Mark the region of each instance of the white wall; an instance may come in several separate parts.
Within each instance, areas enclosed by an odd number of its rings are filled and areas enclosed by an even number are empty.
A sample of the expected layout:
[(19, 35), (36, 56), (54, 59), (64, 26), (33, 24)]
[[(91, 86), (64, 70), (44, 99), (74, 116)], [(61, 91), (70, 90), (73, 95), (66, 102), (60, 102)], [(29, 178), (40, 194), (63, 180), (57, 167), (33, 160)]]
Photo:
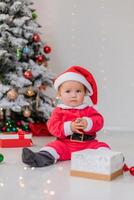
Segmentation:
[(105, 124), (106, 128), (125, 130), (134, 130), (134, 55), (134, 0), (38, 0), (34, 0), (34, 6), (37, 10), (38, 16), (38, 20), (43, 27), (42, 29), (43, 33), (43, 37), (53, 49), (50, 58), (49, 66), (54, 73), (58, 73), (72, 65), (80, 65), (88, 68), (94, 75), (97, 80), (99, 89), (99, 108), (105, 119)]

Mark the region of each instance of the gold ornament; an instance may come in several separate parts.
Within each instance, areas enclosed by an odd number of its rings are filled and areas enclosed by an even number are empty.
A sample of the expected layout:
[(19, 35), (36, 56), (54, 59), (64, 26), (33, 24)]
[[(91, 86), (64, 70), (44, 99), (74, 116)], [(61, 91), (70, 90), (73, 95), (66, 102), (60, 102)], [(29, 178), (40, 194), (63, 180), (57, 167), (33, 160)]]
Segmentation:
[(32, 88), (33, 87), (29, 87), (26, 92), (26, 94), (25, 92), (26, 96), (31, 97), (35, 95), (35, 93)]
[(30, 117), (31, 113), (32, 112), (28, 109), (30, 108), (26, 108), (23, 112), (23, 116), (26, 117)]
[(7, 92), (7, 96), (9, 100), (15, 100), (16, 99), (18, 95), (15, 89), (12, 89)]

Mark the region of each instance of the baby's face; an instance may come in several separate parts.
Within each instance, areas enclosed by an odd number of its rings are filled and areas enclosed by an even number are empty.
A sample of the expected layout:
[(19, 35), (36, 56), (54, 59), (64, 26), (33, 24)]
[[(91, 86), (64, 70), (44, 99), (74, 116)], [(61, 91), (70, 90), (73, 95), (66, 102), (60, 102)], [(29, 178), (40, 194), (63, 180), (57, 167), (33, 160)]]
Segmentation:
[(75, 107), (81, 105), (83, 103), (85, 94), (86, 94), (86, 90), (84, 85), (79, 82), (75, 81), (67, 81), (65, 82), (61, 85), (59, 89), (59, 93), (58, 93), (60, 98), (62, 102), (63, 103), (68, 106)]

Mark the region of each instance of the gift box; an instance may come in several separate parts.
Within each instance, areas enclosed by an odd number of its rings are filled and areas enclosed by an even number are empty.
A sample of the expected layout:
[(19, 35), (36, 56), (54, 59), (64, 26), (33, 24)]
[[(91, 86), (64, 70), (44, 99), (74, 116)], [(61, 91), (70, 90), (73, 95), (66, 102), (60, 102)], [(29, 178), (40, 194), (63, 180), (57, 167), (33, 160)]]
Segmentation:
[(38, 123), (29, 123), (28, 127), (29, 125), (29, 129), (33, 136), (52, 136), (48, 130), (47, 126), (45, 122), (42, 122)]
[(72, 153), (71, 160), (71, 172), (70, 172), (72, 176), (76, 176), (81, 177), (96, 179), (105, 180), (111, 180), (117, 177), (118, 176), (123, 174), (123, 164), (124, 166), (123, 159), (123, 155), (121, 152), (117, 152), (109, 150), (98, 149), (98, 150), (97, 150), (88, 149), (84, 150)]
[(24, 130), (20, 130), (17, 132), (6, 132), (0, 133), (0, 146), (1, 148), (20, 147), (28, 147), (32, 146), (32, 134), (28, 132), (22, 131)]

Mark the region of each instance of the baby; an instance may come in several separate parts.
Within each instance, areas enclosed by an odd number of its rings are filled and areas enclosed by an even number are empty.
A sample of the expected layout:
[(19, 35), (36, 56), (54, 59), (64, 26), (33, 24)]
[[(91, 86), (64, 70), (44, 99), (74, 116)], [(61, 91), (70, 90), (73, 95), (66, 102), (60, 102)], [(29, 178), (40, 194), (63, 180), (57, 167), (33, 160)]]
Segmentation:
[(43, 167), (48, 166), (57, 162), (58, 161), (71, 160), (71, 153), (77, 151), (87, 149), (97, 149), (101, 148), (110, 149), (110, 147), (106, 143), (98, 141), (96, 138), (96, 133), (103, 128), (103, 118), (101, 114), (91, 106), (87, 103), (84, 103), (84, 99), (87, 94), (91, 100), (93, 104), (97, 104), (97, 86), (94, 78), (90, 72), (86, 69), (82, 67), (78, 66), (73, 66), (68, 68), (65, 72), (59, 75), (54, 82), (54, 86), (57, 92), (57, 95), (61, 103), (57, 105), (51, 114), (51, 116), (47, 123), (48, 129), (51, 134), (57, 138), (53, 141), (44, 146), (39, 152), (34, 152), (28, 148), (24, 148), (22, 154), (22, 161), (26, 164), (32, 167)]

